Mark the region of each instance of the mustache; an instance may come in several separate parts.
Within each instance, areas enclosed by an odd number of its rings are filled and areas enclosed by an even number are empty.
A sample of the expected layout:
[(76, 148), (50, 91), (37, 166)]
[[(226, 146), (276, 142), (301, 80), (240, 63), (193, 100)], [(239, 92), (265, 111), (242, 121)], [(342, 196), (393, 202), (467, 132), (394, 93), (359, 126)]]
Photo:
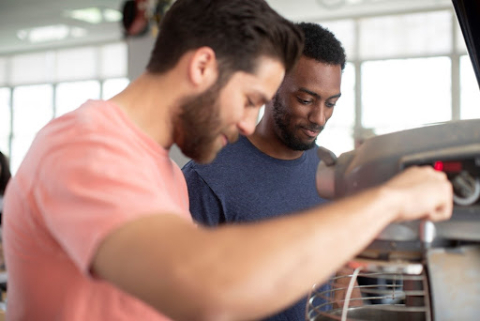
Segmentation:
[(320, 132), (324, 130), (325, 126), (318, 125), (314, 124), (313, 124), (306, 126), (301, 126), (304, 128), (311, 131), (315, 131), (316, 133), (316, 131)]

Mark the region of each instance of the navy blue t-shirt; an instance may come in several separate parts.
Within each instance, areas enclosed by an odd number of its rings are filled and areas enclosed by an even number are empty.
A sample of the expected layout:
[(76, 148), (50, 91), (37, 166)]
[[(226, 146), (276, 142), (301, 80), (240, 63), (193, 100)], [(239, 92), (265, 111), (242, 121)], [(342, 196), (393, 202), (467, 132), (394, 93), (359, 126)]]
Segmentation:
[[(304, 152), (300, 158), (293, 160), (281, 160), (270, 157), (256, 148), (246, 137), (240, 136), (238, 141), (225, 147), (211, 164), (203, 165), (190, 161), (182, 169), (187, 182), (190, 201), (190, 211), (194, 220), (201, 224), (212, 226), (224, 223), (247, 222), (262, 220), (306, 209), (325, 202), (317, 193), (315, 182), (315, 175), (319, 160), (316, 153), (316, 148)], [(270, 321), (305, 321), (306, 297), (286, 310), (268, 319)]]

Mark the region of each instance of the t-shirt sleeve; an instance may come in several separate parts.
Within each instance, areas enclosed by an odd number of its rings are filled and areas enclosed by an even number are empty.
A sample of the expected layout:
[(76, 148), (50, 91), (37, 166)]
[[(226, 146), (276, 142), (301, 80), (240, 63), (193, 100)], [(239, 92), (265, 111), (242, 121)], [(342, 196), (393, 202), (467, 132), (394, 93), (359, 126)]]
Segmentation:
[(198, 223), (209, 226), (216, 226), (225, 222), (225, 216), (222, 205), (217, 195), (199, 174), (192, 165), (192, 163), (189, 163), (182, 168), (186, 180), (189, 196), (190, 211), (193, 219)]
[(162, 213), (177, 213), (181, 211), (151, 177), (148, 167), (139, 164), (139, 157), (133, 154), (131, 148), (119, 139), (107, 138), (100, 140), (81, 139), (67, 144), (48, 153), (39, 163), (40, 168), (33, 190), (33, 196), (38, 210), (50, 233), (84, 274), (89, 274), (91, 262), (98, 246), (105, 237), (114, 230), (124, 224), (144, 216)]

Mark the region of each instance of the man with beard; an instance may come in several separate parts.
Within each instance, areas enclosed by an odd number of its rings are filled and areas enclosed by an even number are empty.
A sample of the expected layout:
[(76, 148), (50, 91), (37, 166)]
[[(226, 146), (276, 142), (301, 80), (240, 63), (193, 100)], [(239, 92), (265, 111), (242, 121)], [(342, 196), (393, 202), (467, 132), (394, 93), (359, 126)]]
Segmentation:
[[(316, 208), (295, 217), (247, 226), (229, 226), (213, 230), (193, 225), (189, 211), (187, 187), (181, 171), (168, 156), (169, 149), (174, 143), (188, 156), (199, 162), (210, 162), (222, 147), (243, 135), (252, 135), (260, 106), (272, 99), (282, 80), (302, 53), (302, 31), (276, 13), (262, 0), (176, 0), (164, 17), (146, 72), (109, 101), (89, 101), (76, 110), (52, 121), (39, 132), (16, 174), (7, 187), (4, 212), (5, 249), (8, 274), (7, 320), (28, 320), (178, 320), (257, 320), (282, 309), (307, 293), (312, 283), (322, 280), (367, 245), (384, 226), (392, 221), (421, 218), (444, 219), (451, 215), (451, 187), (445, 176), (430, 169), (414, 168), (378, 187), (323, 208)], [(344, 237), (355, 231), (360, 222), (365, 223), (362, 232), (353, 244)], [(321, 247), (325, 257), (320, 260), (316, 255)], [(333, 234), (338, 241), (331, 243)]]
[[(341, 78), (346, 62), (345, 52), (341, 44), (331, 32), (317, 24), (309, 23), (297, 24), (304, 33), (305, 41), (303, 53), (295, 68), (286, 76), (274, 98), (265, 107), (265, 113), (252, 136), (247, 137), (241, 136), (239, 141), (224, 148), (212, 164), (200, 165), (191, 160), (182, 169), (186, 177), (190, 200), (190, 211), (197, 222), (211, 226), (225, 223), (257, 221), (306, 209), (325, 202), (318, 194), (315, 183), (315, 174), (319, 161), (316, 151), (316, 140), (328, 120), (332, 115), (335, 105), (341, 94)], [(296, 321), (305, 319), (306, 298), (267, 320), (283, 320)]]

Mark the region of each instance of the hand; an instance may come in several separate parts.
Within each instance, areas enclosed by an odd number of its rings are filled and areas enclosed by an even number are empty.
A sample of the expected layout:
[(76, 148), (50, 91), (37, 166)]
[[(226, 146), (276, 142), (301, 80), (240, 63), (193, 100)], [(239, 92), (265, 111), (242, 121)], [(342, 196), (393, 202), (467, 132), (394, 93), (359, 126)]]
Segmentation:
[(449, 182), (445, 173), (436, 171), (430, 166), (425, 166), (419, 167), (415, 166), (407, 169), (394, 177), (385, 184), (384, 188), (388, 191), (396, 195), (396, 203), (399, 210), (396, 220), (401, 221), (419, 219), (423, 218), (434, 221), (444, 220), (451, 217), (453, 205), (453, 191), (451, 183)]

